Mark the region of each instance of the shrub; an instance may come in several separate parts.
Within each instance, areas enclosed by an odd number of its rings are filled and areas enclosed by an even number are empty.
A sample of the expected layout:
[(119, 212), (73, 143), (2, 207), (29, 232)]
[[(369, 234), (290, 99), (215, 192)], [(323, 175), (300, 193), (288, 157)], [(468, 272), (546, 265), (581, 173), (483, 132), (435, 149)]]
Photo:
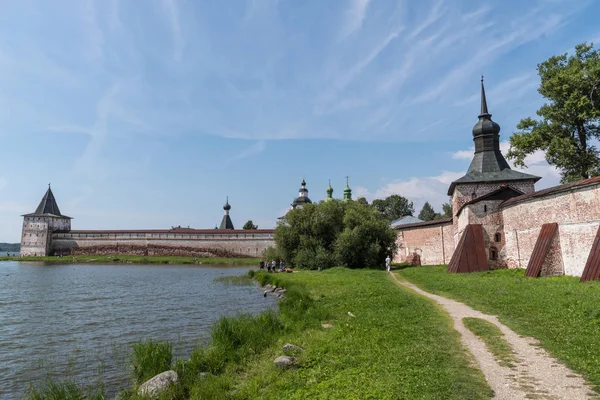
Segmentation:
[(340, 266), (352, 268), (375, 268), (383, 266), (386, 256), (394, 253), (396, 248), (396, 233), (376, 209), (354, 201), (335, 201), (308, 204), (299, 209), (291, 210), (286, 216), (286, 220), (278, 225), (274, 235), (278, 251), (289, 264), (297, 268), (313, 269)]
[(141, 384), (154, 376), (170, 369), (173, 357), (172, 352), (172, 345), (168, 342), (148, 340), (139, 342), (133, 345), (132, 364), (133, 373), (136, 384)]
[(93, 400), (104, 400), (104, 394), (103, 387), (98, 388), (95, 390), (87, 393), (73, 381), (69, 380), (58, 382), (47, 380), (41, 388), (30, 387), (26, 395), (27, 400), (44, 400), (48, 399), (57, 400), (82, 400), (86, 399)]

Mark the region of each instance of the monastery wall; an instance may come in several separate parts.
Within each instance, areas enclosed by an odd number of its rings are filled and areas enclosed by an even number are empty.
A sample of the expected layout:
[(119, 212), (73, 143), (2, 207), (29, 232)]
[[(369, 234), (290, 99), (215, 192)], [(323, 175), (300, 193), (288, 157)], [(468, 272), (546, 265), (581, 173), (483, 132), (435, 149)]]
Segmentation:
[(452, 231), (453, 227), (452, 222), (436, 223), (432, 221), (434, 224), (425, 225), (417, 224), (413, 227), (399, 227), (396, 241), (398, 248), (397, 252), (394, 256), (393, 262), (406, 262), (411, 253), (419, 253), (421, 265), (436, 265), (448, 263), (454, 250), (454, 243)]
[(600, 223), (600, 184), (596, 184), (547, 194), (543, 196), (521, 200), (513, 205), (509, 201), (502, 209), (506, 242), (503, 253), (508, 267), (513, 268), (526, 268), (543, 224), (550, 223), (558, 223), (558, 231), (553, 240), (549, 254), (542, 268), (542, 275), (557, 275), (564, 274), (574, 276), (581, 276)]
[(94, 232), (72, 231), (68, 233), (52, 233), (52, 245), (50, 254), (121, 254), (144, 255), (169, 255), (207, 257), (260, 257), (265, 249), (275, 245), (272, 231), (253, 233), (245, 233), (248, 231), (225, 233), (182, 233), (160, 232)]

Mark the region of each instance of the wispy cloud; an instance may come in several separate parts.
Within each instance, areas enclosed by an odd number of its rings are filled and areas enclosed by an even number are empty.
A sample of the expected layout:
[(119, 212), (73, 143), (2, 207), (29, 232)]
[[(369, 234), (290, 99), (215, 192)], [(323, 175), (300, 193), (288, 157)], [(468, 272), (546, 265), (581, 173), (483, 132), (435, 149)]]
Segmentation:
[(247, 158), (261, 153), (266, 150), (266, 140), (260, 140), (252, 145), (246, 148), (234, 156), (229, 160), (230, 162)]
[(361, 28), (366, 17), (368, 6), (371, 0), (352, 0), (350, 5), (345, 14), (344, 21), (340, 29), (338, 36), (338, 40), (344, 40), (350, 36)]
[(174, 48), (173, 55), (175, 61), (181, 61), (186, 42), (183, 35), (182, 30), (180, 23), (180, 17), (179, 8), (176, 0), (162, 0), (162, 4), (164, 8), (172, 33), (173, 45)]

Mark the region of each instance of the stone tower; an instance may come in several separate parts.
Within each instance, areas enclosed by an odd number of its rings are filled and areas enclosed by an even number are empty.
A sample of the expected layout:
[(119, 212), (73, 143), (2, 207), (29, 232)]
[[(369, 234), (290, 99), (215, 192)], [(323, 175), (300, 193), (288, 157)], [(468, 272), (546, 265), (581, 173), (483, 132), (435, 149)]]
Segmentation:
[(223, 207), (224, 211), (224, 215), (221, 222), (219, 229), (226, 229), (233, 230), (234, 228), (232, 221), (229, 215), (229, 212), (231, 208), (230, 204), (228, 202), (228, 196), (226, 202)]
[(52, 246), (52, 233), (58, 231), (71, 231), (71, 218), (61, 214), (49, 184), (48, 189), (34, 213), (24, 214), (20, 252), (21, 256), (45, 256), (52, 255), (53, 251)]
[(503, 187), (509, 187), (523, 193), (532, 193), (534, 189), (534, 184), (541, 178), (536, 176), (512, 170), (500, 150), (499, 125), (491, 119), (491, 115), (488, 111), (486, 96), (482, 76), (481, 83), (481, 109), (478, 121), (472, 130), (475, 147), (474, 156), (467, 172), (464, 176), (451, 183), (447, 194), (452, 197), (452, 210), (455, 217), (462, 206), (468, 202)]

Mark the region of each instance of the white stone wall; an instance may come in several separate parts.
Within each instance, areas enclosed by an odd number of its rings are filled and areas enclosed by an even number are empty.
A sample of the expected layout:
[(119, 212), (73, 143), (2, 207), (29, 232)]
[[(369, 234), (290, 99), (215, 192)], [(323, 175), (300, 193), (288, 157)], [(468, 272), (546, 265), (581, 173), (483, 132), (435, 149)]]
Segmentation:
[(244, 257), (260, 257), (266, 248), (275, 246), (272, 233), (243, 234), (235, 232), (224, 234), (152, 233), (148, 232), (126, 233), (56, 233), (52, 235), (52, 252), (65, 253), (74, 250), (81, 253), (85, 253), (87, 249), (94, 252), (101, 252), (109, 254), (126, 254), (134, 250), (137, 254), (141, 253), (151, 255), (155, 252), (166, 255), (171, 254), (179, 254), (184, 251), (191, 252), (195, 250), (199, 253), (221, 251)]
[(581, 276), (597, 231), (600, 224), (600, 184), (553, 194), (538, 198), (533, 198), (502, 209), (506, 244), (504, 256), (509, 267), (526, 268), (543, 224), (557, 222), (558, 226), (557, 238), (553, 241), (552, 262), (553, 266), (544, 265), (545, 268), (555, 271), (562, 268), (565, 275)]

